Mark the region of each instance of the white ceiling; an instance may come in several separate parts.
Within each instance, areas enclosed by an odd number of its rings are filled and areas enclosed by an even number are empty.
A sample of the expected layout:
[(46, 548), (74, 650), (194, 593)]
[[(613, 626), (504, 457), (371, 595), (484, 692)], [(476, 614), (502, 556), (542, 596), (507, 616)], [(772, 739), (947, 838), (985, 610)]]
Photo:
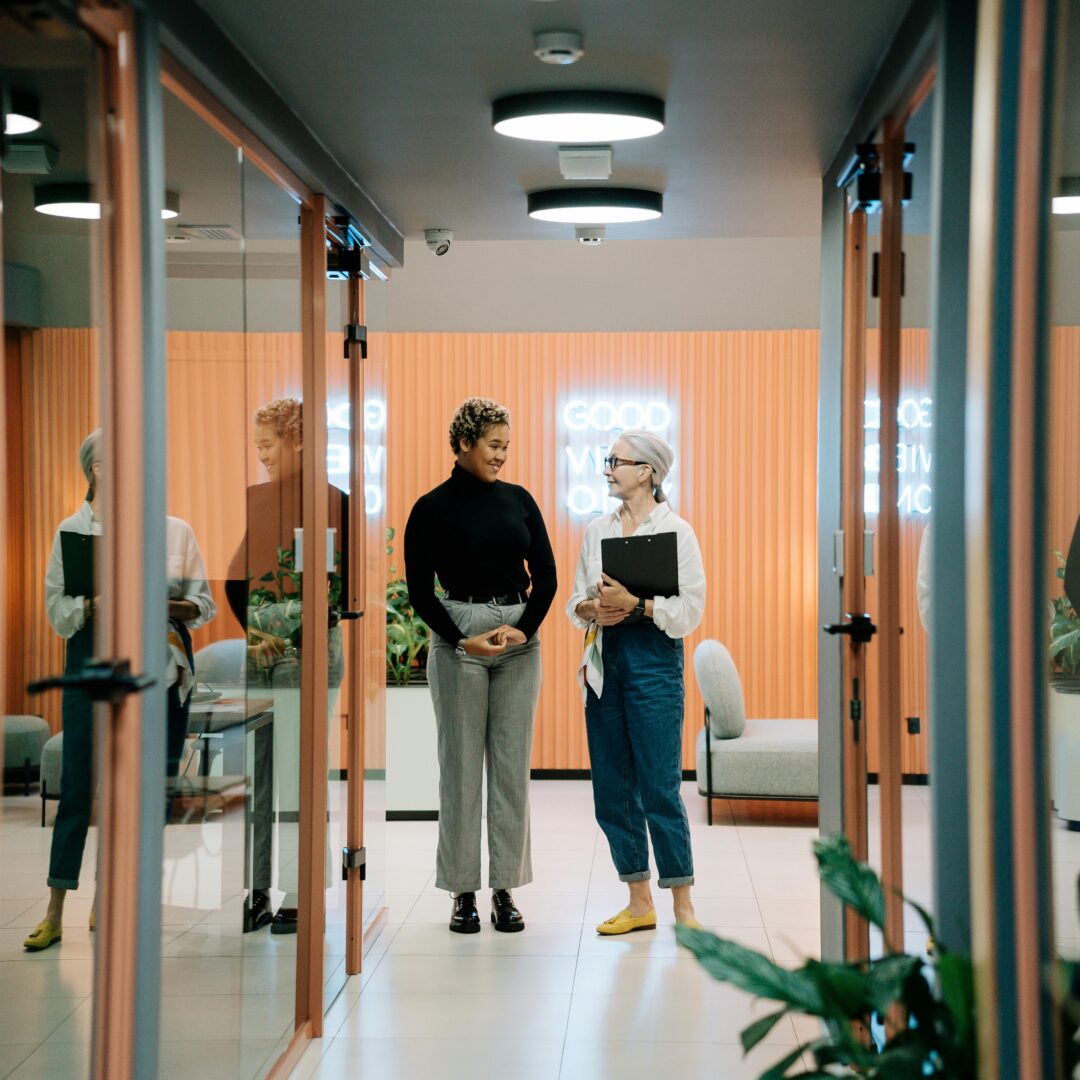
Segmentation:
[[(820, 177), (834, 154), (906, 7), (904, 0), (417, 0), (405, 3), (376, 0), (261, 0), (257, 5), (226, 0), (199, 1), (394, 223), (413, 239), (431, 226), (452, 228), (460, 240), (552, 239), (571, 234), (571, 226), (532, 222), (525, 212), (525, 191), (561, 183), (554, 146), (519, 142), (492, 133), (489, 103), (503, 94), (546, 89), (622, 89), (658, 94), (667, 102), (667, 129), (655, 138), (616, 144), (613, 184), (660, 188), (665, 194), (665, 216), (657, 222), (608, 228), (610, 238), (665, 238), (817, 235), (820, 224)], [(542, 29), (575, 29), (584, 33), (586, 57), (574, 66), (552, 69), (531, 56), (532, 33)]]

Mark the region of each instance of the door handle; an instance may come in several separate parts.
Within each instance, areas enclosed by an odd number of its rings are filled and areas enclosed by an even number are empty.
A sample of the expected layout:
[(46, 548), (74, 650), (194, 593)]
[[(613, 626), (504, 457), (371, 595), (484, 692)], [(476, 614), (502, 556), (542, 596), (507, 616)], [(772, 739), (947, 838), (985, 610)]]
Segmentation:
[(91, 701), (119, 703), (132, 693), (140, 693), (156, 685), (156, 679), (146, 675), (131, 674), (129, 659), (90, 659), (84, 663), (79, 672), (50, 677), (32, 682), (27, 687), (28, 693), (35, 694), (54, 688), (76, 688), (82, 690)]
[(844, 617), (848, 622), (825, 625), (823, 628), (825, 632), (834, 635), (846, 634), (850, 636), (853, 643), (862, 644), (868, 644), (878, 629), (867, 613), (854, 614), (845, 612)]
[(329, 628), (332, 629), (338, 625), (342, 621), (351, 621), (361, 619), (364, 615), (364, 611), (340, 611), (331, 607), (329, 610)]

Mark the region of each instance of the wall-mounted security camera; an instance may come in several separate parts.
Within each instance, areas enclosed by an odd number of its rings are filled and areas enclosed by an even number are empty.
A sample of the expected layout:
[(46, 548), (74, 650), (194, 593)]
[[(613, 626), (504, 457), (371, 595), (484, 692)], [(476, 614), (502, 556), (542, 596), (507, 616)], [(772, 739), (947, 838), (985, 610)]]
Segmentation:
[(453, 231), (447, 229), (429, 228), (424, 231), (425, 240), (428, 248), (434, 255), (441, 256), (447, 254), (450, 249), (453, 238)]

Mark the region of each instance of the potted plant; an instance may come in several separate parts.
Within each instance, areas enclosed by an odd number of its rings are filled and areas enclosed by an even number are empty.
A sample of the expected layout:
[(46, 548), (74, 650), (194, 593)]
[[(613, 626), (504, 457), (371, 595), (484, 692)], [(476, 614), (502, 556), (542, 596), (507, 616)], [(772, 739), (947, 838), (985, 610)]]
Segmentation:
[[(802, 1057), (803, 1047), (792, 1051), (761, 1075), (761, 1080), (818, 1076), (888, 1080), (922, 1080), (926, 1077), (975, 1080), (977, 1064), (973, 978), (969, 960), (936, 944), (931, 959), (905, 954), (891, 954), (864, 964), (828, 963), (809, 959), (797, 970), (784, 969), (762, 954), (704, 930), (678, 926), (678, 941), (692, 951), (711, 975), (755, 995), (778, 1002), (780, 1009), (753, 1022), (740, 1035), (745, 1053), (755, 1046), (789, 1013), (817, 1016), (822, 1022), (822, 1035), (805, 1049), (815, 1062), (811, 1072), (788, 1073)], [(875, 926), (884, 930), (884, 896), (881, 882), (870, 866), (855, 861), (846, 838), (834, 835), (813, 844), (824, 886)], [(876, 1040), (866, 1036), (888, 1015), (891, 1033)], [(919, 905), (906, 901), (918, 912), (932, 938), (935, 931), (931, 917)]]
[[(386, 591), (386, 645), (387, 687), (415, 685), (426, 685), (426, 666), (430, 636), (429, 629), (416, 613), (410, 602), (406, 580), (398, 576), (396, 567), (390, 566)], [(386, 528), (387, 556), (392, 555), (394, 550), (390, 542), (395, 536), (394, 528)]]
[[(386, 778), (386, 819), (435, 819), (438, 814), (438, 766), (435, 717), (426, 675), (430, 631), (412, 607), (405, 580), (399, 576), (396, 567), (391, 566), (388, 573), (386, 622), (387, 734)], [(395, 529), (388, 528), (386, 534), (386, 554), (392, 557)]]
[[(1049, 603), (1049, 641), (1050, 675), (1049, 715), (1051, 730), (1052, 796), (1055, 807), (1070, 829), (1080, 830), (1080, 795), (1074, 780), (1080, 765), (1080, 617), (1068, 596), (1063, 592)], [(1056, 549), (1053, 553), (1057, 561), (1056, 577), (1063, 581), (1065, 577), (1066, 557)]]

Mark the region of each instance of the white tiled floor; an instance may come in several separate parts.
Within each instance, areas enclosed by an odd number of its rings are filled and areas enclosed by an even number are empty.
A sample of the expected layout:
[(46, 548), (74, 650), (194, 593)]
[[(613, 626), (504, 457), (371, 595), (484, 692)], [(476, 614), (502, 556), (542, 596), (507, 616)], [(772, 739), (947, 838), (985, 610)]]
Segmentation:
[[(449, 897), (432, 886), (437, 825), (423, 821), (387, 825), (389, 923), (327, 1017), (325, 1037), (313, 1044), (292, 1076), (296, 1079), (374, 1075), (383, 1080), (418, 1080), (429, 1075), (477, 1080), (500, 1075), (541, 1080), (611, 1077), (627, 1080), (671, 1072), (687, 1080), (752, 1077), (815, 1034), (813, 1023), (783, 1021), (749, 1060), (743, 1060), (738, 1032), (771, 1007), (712, 979), (675, 940), (669, 893), (654, 889), (661, 924), (658, 932), (600, 939), (593, 926), (624, 906), (626, 889), (617, 879), (606, 844), (593, 819), (589, 783), (550, 781), (532, 783), (534, 883), (514, 893), (529, 925), (522, 934), (496, 934), (487, 921), (488, 892), (480, 894), (484, 927), (478, 936), (448, 933)], [(704, 822), (704, 804), (690, 784), (684, 786), (695, 856), (695, 902), (700, 920), (714, 931), (782, 960), (795, 962), (819, 951), (817, 872), (810, 850), (815, 827), (737, 824), (730, 818), (709, 828)]]
[[(365, 958), (363, 974), (349, 979), (328, 1013), (324, 1038), (311, 1045), (294, 1078), (369, 1076), (392, 1080), (510, 1077), (516, 1080), (636, 1079), (677, 1072), (681, 1080), (752, 1077), (815, 1034), (813, 1022), (782, 1022), (746, 1061), (737, 1040), (741, 1029), (770, 1006), (712, 980), (675, 941), (668, 893), (655, 889), (661, 924), (658, 932), (600, 939), (592, 927), (622, 907), (625, 896), (593, 818), (589, 783), (545, 781), (532, 784), (534, 883), (515, 894), (529, 924), (524, 933), (505, 936), (485, 925), (480, 935), (465, 937), (447, 932), (448, 897), (432, 887), (437, 825), (426, 822), (386, 823), (383, 875), (389, 921)], [(201, 1080), (245, 1080), (265, 1074), (291, 1024), (295, 938), (238, 934), (238, 896), (223, 888), (220, 905), (206, 912), (176, 903), (164, 907), (162, 1076), (197, 1076)], [(63, 947), (34, 956), (22, 951), (22, 939), (44, 912), (43, 888), (51, 831), (38, 828), (36, 799), (6, 798), (0, 836), (0, 1077), (34, 1080), (85, 1077), (91, 1014), (92, 942), (84, 924), (91, 897), (87, 888), (69, 898)], [(819, 951), (818, 873), (809, 848), (817, 829), (722, 820), (711, 828), (704, 824), (704, 804), (690, 784), (684, 787), (694, 845), (697, 913), (703, 924), (791, 966)], [(905, 889), (918, 900), (931, 896), (928, 790), (904, 788)], [(1080, 867), (1080, 835), (1056, 826), (1053, 836), (1057, 882), (1056, 934), (1063, 951), (1080, 949), (1074, 882)], [(872, 862), (877, 850), (876, 788), (870, 791)], [(926, 938), (913, 922), (907, 948), (920, 951)], [(167, 841), (178, 852), (187, 843), (179, 830), (170, 827)], [(329, 953), (340, 961), (340, 942), (329, 942)], [(93, 829), (86, 864), (93, 866)]]

